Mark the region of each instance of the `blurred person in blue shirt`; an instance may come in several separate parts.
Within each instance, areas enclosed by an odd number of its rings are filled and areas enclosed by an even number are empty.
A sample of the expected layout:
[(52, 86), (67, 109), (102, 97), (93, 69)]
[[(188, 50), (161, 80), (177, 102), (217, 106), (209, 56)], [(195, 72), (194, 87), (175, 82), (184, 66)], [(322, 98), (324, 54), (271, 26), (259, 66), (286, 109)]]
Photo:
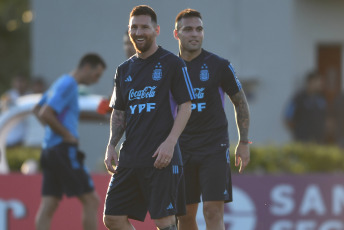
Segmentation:
[(69, 197), (78, 197), (83, 206), (83, 225), (84, 229), (92, 230), (97, 228), (97, 211), (99, 202), (99, 198), (95, 191), (93, 182), (83, 163), (84, 158), (84, 154), (78, 150), (78, 125), (79, 119), (78, 84), (82, 84), (89, 85), (97, 82), (106, 67), (105, 62), (96, 54), (87, 54), (81, 59), (77, 69), (68, 74), (65, 74), (58, 78), (44, 94), (39, 102), (35, 107), (33, 112), (45, 127), (45, 134), (42, 146), (43, 147), (40, 161), (43, 174), (42, 197), (41, 203), (36, 218), (36, 230), (42, 230), (49, 229), (52, 217), (55, 212), (62, 197), (65, 193)]

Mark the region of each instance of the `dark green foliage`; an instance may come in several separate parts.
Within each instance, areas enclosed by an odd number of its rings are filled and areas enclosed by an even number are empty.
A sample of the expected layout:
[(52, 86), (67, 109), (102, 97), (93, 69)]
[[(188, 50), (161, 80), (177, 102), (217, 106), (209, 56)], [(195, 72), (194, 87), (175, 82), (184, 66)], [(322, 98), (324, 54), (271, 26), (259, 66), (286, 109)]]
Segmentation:
[(7, 152), (6, 155), (9, 166), (11, 172), (15, 172), (20, 171), (20, 169), (25, 160), (29, 159), (33, 159), (39, 162), (40, 155), (41, 149), (36, 147), (37, 148), (31, 147), (10, 147), (12, 148), (7, 148)]
[[(30, 9), (30, 2), (27, 0), (1, 0), (0, 3), (0, 95), (10, 87), (10, 82), (12, 77), (17, 74), (23, 74), (29, 77), (30, 71), (30, 23), (23, 23), (22, 17), (24, 12)], [(9, 28), (12, 21), (16, 25), (14, 30)]]
[[(262, 146), (251, 146), (251, 159), (249, 164), (245, 170), (245, 173), (260, 173), (264, 174), (273, 173), (280, 173), (297, 174), (323, 172), (321, 173), (344, 172), (344, 150), (338, 148), (334, 146), (323, 146), (310, 144), (293, 143), (281, 146), (272, 145)], [(231, 163), (232, 161), (232, 172), (238, 172), (238, 168), (234, 166), (234, 150), (232, 150)]]

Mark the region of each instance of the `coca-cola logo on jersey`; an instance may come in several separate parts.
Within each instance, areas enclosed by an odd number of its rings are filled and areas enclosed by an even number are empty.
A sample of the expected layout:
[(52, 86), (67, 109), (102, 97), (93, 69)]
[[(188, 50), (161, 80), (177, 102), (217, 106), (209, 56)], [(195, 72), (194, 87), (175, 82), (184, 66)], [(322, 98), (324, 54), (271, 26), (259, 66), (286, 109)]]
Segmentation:
[(131, 89), (129, 93), (129, 99), (130, 101), (135, 100), (143, 99), (147, 98), (151, 98), (155, 97), (155, 92), (156, 86), (148, 86), (141, 90), (139, 90)]

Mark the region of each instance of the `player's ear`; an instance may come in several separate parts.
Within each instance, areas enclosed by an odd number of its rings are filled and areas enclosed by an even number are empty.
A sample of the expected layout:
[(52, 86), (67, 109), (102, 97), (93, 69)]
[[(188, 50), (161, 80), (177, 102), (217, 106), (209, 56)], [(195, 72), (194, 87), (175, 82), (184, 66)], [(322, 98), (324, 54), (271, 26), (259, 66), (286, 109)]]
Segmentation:
[(160, 26), (158, 25), (156, 25), (155, 29), (156, 35), (159, 35), (160, 33)]
[(88, 73), (90, 70), (91, 69), (91, 65), (88, 63), (84, 64), (81, 68), (80, 66), (80, 71), (84, 73)]
[(177, 41), (179, 39), (178, 35), (178, 31), (175, 29), (173, 32), (174, 37)]

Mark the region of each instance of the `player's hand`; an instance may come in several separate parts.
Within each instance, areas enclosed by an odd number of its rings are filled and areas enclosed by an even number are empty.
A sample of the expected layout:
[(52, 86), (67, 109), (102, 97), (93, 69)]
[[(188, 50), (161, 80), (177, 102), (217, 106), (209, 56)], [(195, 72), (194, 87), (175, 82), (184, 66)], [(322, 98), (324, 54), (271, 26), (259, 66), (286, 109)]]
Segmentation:
[(154, 167), (161, 169), (168, 166), (170, 163), (173, 156), (175, 144), (174, 142), (167, 139), (158, 147), (158, 148), (152, 157), (157, 157), (154, 163)]
[[(118, 165), (118, 155), (116, 149), (112, 145), (108, 145), (107, 148), (105, 155), (104, 163), (109, 173), (110, 172), (111, 174), (115, 174), (117, 173), (116, 169)], [(113, 165), (112, 166), (112, 162), (114, 162), (116, 166), (116, 168), (115, 169)]]
[(78, 139), (75, 137), (70, 133), (69, 134), (63, 137), (63, 141), (67, 143), (76, 144), (78, 144)]
[(235, 155), (235, 165), (237, 168), (240, 164), (239, 173), (242, 173), (248, 164), (250, 160), (250, 153), (249, 144), (239, 143), (241, 142), (239, 142), (236, 148)]

